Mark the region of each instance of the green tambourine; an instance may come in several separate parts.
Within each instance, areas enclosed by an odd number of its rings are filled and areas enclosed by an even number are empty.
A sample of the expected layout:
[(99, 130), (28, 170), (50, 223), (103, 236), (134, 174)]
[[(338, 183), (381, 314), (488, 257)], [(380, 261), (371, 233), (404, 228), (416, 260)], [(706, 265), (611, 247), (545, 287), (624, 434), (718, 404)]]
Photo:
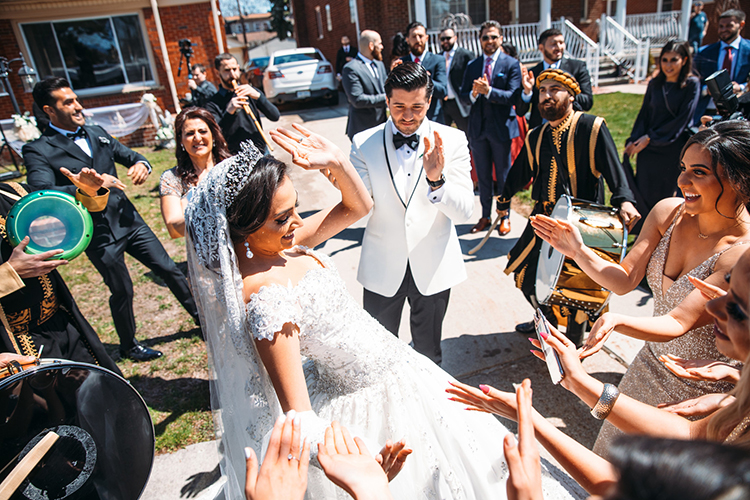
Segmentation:
[(6, 223), (6, 229), (9, 241), (15, 248), (27, 235), (31, 239), (25, 250), (30, 254), (37, 254), (61, 248), (64, 252), (51, 258), (70, 260), (84, 252), (92, 239), (93, 231), (93, 221), (88, 211), (75, 197), (63, 192), (51, 190), (43, 190), (28, 194), (16, 202), (9, 212)]

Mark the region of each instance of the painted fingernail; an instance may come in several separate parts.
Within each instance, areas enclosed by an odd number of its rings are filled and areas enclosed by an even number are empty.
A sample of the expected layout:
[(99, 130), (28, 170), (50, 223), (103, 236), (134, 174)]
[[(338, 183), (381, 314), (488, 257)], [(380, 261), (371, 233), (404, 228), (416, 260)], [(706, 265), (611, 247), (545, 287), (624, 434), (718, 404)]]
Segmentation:
[(248, 447), (244, 447), (244, 452), (246, 459), (250, 459), (250, 456), (251, 458), (253, 452), (252, 448)]
[(541, 331), (540, 330), (539, 334), (545, 341), (548, 338), (549, 334), (547, 332)]
[(479, 386), (480, 390), (486, 394), (488, 394), (490, 391), (490, 387), (486, 385), (482, 384), (480, 385)]
[(534, 339), (530, 337), (529, 336), (528, 341), (534, 343), (532, 342), (536, 339)]

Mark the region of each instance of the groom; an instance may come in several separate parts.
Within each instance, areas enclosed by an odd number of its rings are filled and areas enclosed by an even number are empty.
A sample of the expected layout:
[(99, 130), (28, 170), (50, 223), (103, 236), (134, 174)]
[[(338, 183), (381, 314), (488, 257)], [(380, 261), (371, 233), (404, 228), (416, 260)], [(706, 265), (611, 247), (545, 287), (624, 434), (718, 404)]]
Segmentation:
[(442, 324), (448, 304), (450, 288), (467, 278), (463, 259), (454, 223), (466, 221), (472, 214), (474, 203), (470, 170), (470, 160), (466, 137), (461, 131), (425, 119), (431, 102), (433, 83), (428, 72), (419, 64), (407, 62), (393, 69), (385, 83), (386, 101), (391, 117), (386, 123), (354, 135), (350, 159), (372, 195), (374, 206), (364, 234), (357, 280), (364, 286), (364, 308), (392, 333), (397, 336), (404, 302), (408, 299), (411, 310), (410, 325), (414, 348), (438, 364), (442, 361), (441, 346)]

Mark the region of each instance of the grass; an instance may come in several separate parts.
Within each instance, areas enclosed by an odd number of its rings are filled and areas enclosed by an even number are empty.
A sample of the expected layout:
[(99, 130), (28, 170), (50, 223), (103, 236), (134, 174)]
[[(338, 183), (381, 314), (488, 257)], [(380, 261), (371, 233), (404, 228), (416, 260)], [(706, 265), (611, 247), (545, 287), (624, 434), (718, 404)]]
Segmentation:
[[(191, 444), (213, 439), (213, 425), (210, 407), (207, 360), (205, 345), (196, 326), (168, 289), (161, 283), (142, 265), (127, 255), (126, 260), (134, 285), (134, 304), (137, 326), (137, 338), (146, 344), (164, 352), (164, 357), (147, 363), (136, 363), (126, 360), (116, 361), (122, 372), (143, 397), (147, 404), (156, 429), (156, 450), (158, 454), (172, 452)], [(85, 254), (59, 269), (84, 315), (98, 333), (108, 351), (114, 359), (119, 358), (117, 337), (108, 306), (109, 291)], [(154, 170), (143, 186), (133, 186), (126, 177), (126, 169), (118, 166), (118, 174), (128, 187), (126, 192), (142, 216), (177, 263), (181, 266), (185, 261), (184, 239), (171, 240), (161, 218), (158, 193), (160, 174), (174, 165), (174, 153), (168, 150), (154, 151), (149, 148), (136, 148), (151, 161)], [(620, 152), (640, 106), (641, 96), (616, 93), (595, 96), (595, 106), (591, 112), (605, 117)]]

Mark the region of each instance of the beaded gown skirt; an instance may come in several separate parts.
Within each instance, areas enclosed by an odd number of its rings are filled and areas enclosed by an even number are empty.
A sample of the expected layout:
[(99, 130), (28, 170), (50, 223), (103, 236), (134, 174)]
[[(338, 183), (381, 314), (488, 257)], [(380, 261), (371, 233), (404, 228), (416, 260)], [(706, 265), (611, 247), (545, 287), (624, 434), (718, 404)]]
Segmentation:
[[(659, 403), (681, 401), (710, 393), (727, 392), (732, 389), (734, 385), (724, 382), (706, 382), (689, 380), (678, 377), (668, 370), (658, 359), (662, 355), (671, 354), (687, 359), (714, 359), (733, 364), (739, 363), (723, 355), (716, 348), (712, 323), (692, 330), (681, 336), (667, 342), (647, 342), (637, 355), (619, 384), (619, 391), (639, 401), (655, 406)], [(675, 308), (695, 289), (688, 279), (689, 275), (704, 281), (712, 273), (716, 261), (727, 248), (714, 254), (698, 266), (672, 283), (668, 290), (663, 289), (664, 268), (673, 229), (683, 209), (681, 208), (674, 220), (659, 242), (650, 259), (647, 269), (647, 279), (654, 297), (654, 316), (665, 315)], [(605, 457), (611, 441), (622, 432), (605, 420), (596, 441), (593, 451)]]
[[(503, 454), (502, 439), (509, 432), (494, 416), (465, 410), (463, 405), (449, 401), (445, 389), (453, 378), (429, 360), (392, 335), (356, 303), (328, 257), (306, 249), (322, 266), (308, 272), (296, 286), (264, 286), (247, 304), (249, 328), (256, 338), (272, 338), (283, 324), (291, 322), (298, 326), (301, 354), (306, 358), (305, 371), (311, 404), (318, 417), (327, 422), (336, 420), (369, 443), (381, 447), (387, 439), (398, 440), (403, 438), (413, 450), (401, 472), (390, 485), (394, 499), (505, 499), (505, 483), (508, 473)], [(585, 494), (573, 480), (552, 465), (546, 464), (543, 471), (545, 499), (585, 498)], [(312, 461), (309, 474), (307, 499), (351, 498), (327, 480)], [(318, 438), (312, 435), (313, 449)]]

